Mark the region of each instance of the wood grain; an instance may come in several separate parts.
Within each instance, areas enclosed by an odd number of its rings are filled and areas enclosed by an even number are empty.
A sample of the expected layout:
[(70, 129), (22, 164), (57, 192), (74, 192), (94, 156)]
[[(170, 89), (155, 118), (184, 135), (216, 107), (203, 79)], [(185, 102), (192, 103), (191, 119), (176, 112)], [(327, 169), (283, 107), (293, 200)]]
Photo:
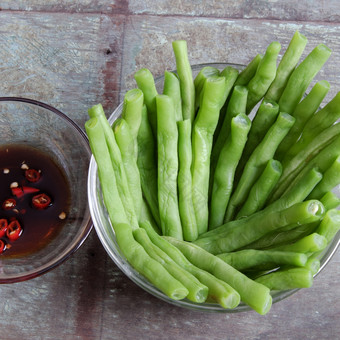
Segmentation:
[(223, 1), (217, 0), (208, 1), (200, 0), (191, 1), (171, 0), (148, 0), (144, 1), (138, 0), (117, 0), (113, 1), (99, 0), (51, 0), (47, 1), (41, 0), (30, 0), (29, 3), (25, 1), (0, 0), (0, 7), (4, 10), (20, 10), (29, 11), (81, 13), (128, 14), (167, 15), (175, 15), (195, 17), (203, 17), (245, 19), (262, 19), (296, 21), (304, 21), (331, 22), (338, 23), (340, 19), (339, 5), (337, 0), (323, 1), (314, 1), (304, 0), (300, 1), (290, 0), (286, 1), (266, 0), (227, 0)]
[[(256, 53), (263, 52), (270, 41), (277, 40), (282, 43), (282, 53), (297, 28), (309, 38), (306, 54), (320, 42), (326, 43), (334, 52), (317, 79), (326, 79), (332, 84), (327, 100), (340, 89), (339, 67), (340, 63), (339, 15), (340, 7), (338, 1), (241, 1), (161, 0), (157, 1), (123, 0), (52, 0), (8, 1), (0, 0), (0, 33), (0, 94), (30, 97), (53, 105), (62, 110), (82, 126), (87, 118), (87, 110), (91, 105), (102, 102), (108, 116), (121, 99), (126, 90), (134, 86), (133, 75), (138, 68), (147, 67), (158, 77), (166, 69), (174, 69), (175, 65), (171, 44), (173, 39), (187, 39), (191, 63), (220, 62), (247, 64)], [(150, 339), (202, 340), (207, 339), (337, 339), (340, 333), (340, 277), (339, 273), (340, 255), (339, 249), (329, 264), (316, 279), (312, 288), (301, 290), (292, 296), (274, 305), (268, 315), (262, 317), (251, 311), (238, 314), (208, 314), (176, 307), (154, 297), (136, 285), (122, 273), (105, 252), (94, 230), (83, 246), (64, 263), (49, 273), (30, 281), (0, 286), (0, 293), (2, 297), (0, 339), (9, 340), (27, 339), (42, 340), (63, 339), (67, 340)]]
[(87, 110), (90, 106), (102, 102), (109, 114), (117, 104), (121, 64), (121, 50), (122, 32), (119, 27), (123, 25), (124, 17), (117, 16), (113, 18), (99, 15), (85, 15), (73, 14), (66, 16), (60, 13), (39, 15), (38, 13), (25, 13), (17, 12), (10, 15), (0, 11), (1, 29), (0, 42), (2, 47), (0, 51), (0, 74), (2, 79), (7, 79), (0, 86), (0, 95), (7, 95), (27, 97), (43, 101), (63, 111), (82, 126), (87, 118)]
[(122, 90), (136, 86), (132, 75), (138, 68), (148, 67), (156, 77), (161, 75), (165, 69), (171, 70), (175, 69), (175, 61), (171, 45), (172, 41), (176, 39), (184, 39), (188, 41), (188, 51), (191, 64), (197, 64), (211, 62), (224, 62), (240, 64), (246, 64), (258, 53), (264, 53), (269, 43), (275, 40), (280, 42), (282, 46), (280, 56), (284, 53), (294, 32), (298, 30), (308, 38), (308, 44), (302, 57), (303, 58), (318, 44), (322, 42), (331, 48), (333, 52), (331, 57), (313, 82), (322, 79), (328, 80), (331, 85), (331, 90), (325, 99), (326, 103), (340, 89), (340, 80), (337, 68), (340, 63), (340, 36), (337, 24), (303, 23), (298, 23), (271, 21), (260, 21), (196, 18), (194, 26), (191, 18), (183, 17), (173, 17), (169, 21), (157, 16), (132, 16), (127, 20), (126, 27), (124, 50), (124, 58), (128, 60), (123, 64), (122, 75)]
[(56, 13), (60, 12), (65, 13), (113, 13), (118, 14), (127, 12), (128, 2), (127, 0), (112, 0), (110, 1), (102, 0), (51, 0), (47, 1), (41, 0), (20, 1), (4, 0), (0, 0), (0, 6), (2, 10), (21, 11), (28, 11), (51, 12)]
[(219, 18), (256, 19), (271, 19), (283, 21), (311, 21), (334, 22), (339, 22), (339, 5), (337, 1), (333, 0), (325, 2), (321, 1), (310, 1), (306, 0), (298, 1), (290, 0), (286, 1), (264, 0), (239, 0), (235, 1), (231, 0), (221, 1), (217, 0), (207, 1), (198, 0), (194, 1), (168, 0), (153, 1), (151, 0), (144, 2), (137, 0), (131, 0), (129, 3), (129, 9), (133, 14), (181, 15)]

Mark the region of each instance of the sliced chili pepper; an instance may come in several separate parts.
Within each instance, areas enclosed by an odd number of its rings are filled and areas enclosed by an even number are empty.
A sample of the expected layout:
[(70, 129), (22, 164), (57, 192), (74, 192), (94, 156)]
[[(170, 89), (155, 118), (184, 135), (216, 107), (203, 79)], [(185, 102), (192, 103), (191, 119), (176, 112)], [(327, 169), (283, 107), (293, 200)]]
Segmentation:
[(32, 203), (34, 207), (41, 210), (47, 208), (51, 203), (51, 198), (47, 195), (43, 193), (41, 194), (35, 195), (32, 199)]
[(28, 181), (32, 182), (36, 182), (40, 179), (41, 175), (42, 174), (38, 171), (34, 169), (28, 169), (26, 170), (25, 171), (25, 176)]
[(6, 245), (4, 241), (2, 240), (0, 240), (0, 253), (4, 252), (6, 248)]
[(8, 223), (6, 219), (0, 219), (0, 238), (4, 236), (8, 227)]
[(13, 220), (8, 226), (6, 233), (6, 235), (10, 241), (14, 241), (18, 239), (20, 237), (22, 233), (22, 229), (20, 224), (18, 220)]
[(2, 207), (5, 210), (13, 210), (11, 209), (15, 208), (16, 204), (16, 200), (13, 198), (9, 198), (7, 199), (3, 202)]
[(33, 187), (24, 186), (23, 185), (22, 190), (24, 194), (28, 194), (35, 193), (41, 191), (37, 188)]
[(13, 195), (19, 198), (23, 196), (24, 194), (24, 193), (21, 187), (14, 187), (10, 189), (12, 190), (12, 193)]

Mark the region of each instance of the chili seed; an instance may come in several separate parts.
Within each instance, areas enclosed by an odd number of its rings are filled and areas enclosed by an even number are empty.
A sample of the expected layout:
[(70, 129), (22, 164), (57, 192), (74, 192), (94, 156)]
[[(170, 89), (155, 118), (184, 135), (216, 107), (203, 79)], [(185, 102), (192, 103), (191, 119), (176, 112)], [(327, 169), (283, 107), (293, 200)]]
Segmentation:
[(10, 184), (10, 188), (15, 188), (19, 186), (18, 182), (13, 182)]
[(21, 166), (21, 169), (25, 170), (29, 169), (28, 165), (25, 163), (24, 162)]
[(59, 215), (59, 219), (64, 220), (66, 217), (66, 213), (65, 212), (61, 212)]

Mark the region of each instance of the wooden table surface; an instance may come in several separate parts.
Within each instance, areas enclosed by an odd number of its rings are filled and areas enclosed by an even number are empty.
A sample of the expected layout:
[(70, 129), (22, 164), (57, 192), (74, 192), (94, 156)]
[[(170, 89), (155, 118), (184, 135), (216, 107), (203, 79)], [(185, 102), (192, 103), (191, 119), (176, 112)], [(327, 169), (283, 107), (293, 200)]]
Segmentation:
[[(133, 73), (141, 67), (147, 67), (157, 76), (165, 69), (173, 69), (175, 65), (171, 44), (174, 39), (187, 39), (192, 64), (217, 61), (245, 64), (257, 53), (262, 53), (271, 41), (278, 39), (284, 50), (296, 29), (308, 37), (307, 53), (318, 43), (323, 42), (333, 50), (333, 54), (316, 79), (327, 79), (331, 85), (327, 101), (340, 89), (340, 4), (337, 0), (325, 1), (290, 0), (284, 1), (240, 1), (121, 0), (34, 0), (26, 1), (0, 0), (0, 77), (0, 96), (20, 96), (33, 98), (57, 107), (83, 127), (89, 106), (102, 102), (108, 116), (119, 102), (126, 89), (134, 86)], [(93, 230), (83, 246), (66, 262), (47, 274), (26, 282), (0, 286), (1, 306), (0, 339), (12, 340), (23, 339), (274, 339), (340, 339), (340, 250), (336, 253), (330, 263), (316, 279), (312, 288), (303, 290), (273, 306), (269, 314), (261, 316), (252, 311), (238, 314), (206, 314), (176, 307), (159, 300), (144, 291), (123, 275), (105, 252)]]

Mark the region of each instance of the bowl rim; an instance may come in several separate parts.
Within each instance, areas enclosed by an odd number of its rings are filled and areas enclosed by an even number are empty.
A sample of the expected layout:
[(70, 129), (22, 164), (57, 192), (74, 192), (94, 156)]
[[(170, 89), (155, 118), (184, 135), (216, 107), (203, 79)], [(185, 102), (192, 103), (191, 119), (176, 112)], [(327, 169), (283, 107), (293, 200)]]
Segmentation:
[[(20, 282), (29, 280), (42, 275), (55, 268), (65, 261), (74, 253), (78, 250), (85, 241), (90, 233), (93, 227), (92, 217), (90, 211), (89, 211), (87, 220), (83, 231), (73, 242), (68, 250), (63, 252), (53, 259), (48, 262), (47, 264), (41, 265), (37, 268), (20, 274), (10, 275), (6, 278), (0, 277), (0, 284), (4, 284)], [(25, 103), (44, 108), (54, 113), (67, 123), (69, 125), (77, 131), (84, 141), (84, 149), (89, 157), (89, 163), (92, 155), (87, 136), (80, 126), (65, 114), (56, 108), (43, 102), (29, 98), (5, 96), (0, 98), (0, 102), (16, 102)]]
[(9, 101), (26, 103), (41, 107), (53, 112), (65, 120), (77, 130), (81, 136), (85, 139), (87, 147), (87, 151), (91, 154), (91, 152), (87, 136), (84, 131), (80, 127), (80, 126), (65, 114), (56, 108), (50, 105), (40, 101), (28, 98), (23, 97), (19, 97), (3, 96), (5, 97), (0, 97), (0, 102), (4, 102)]
[[(173, 300), (169, 298), (155, 287), (145, 278), (142, 280), (140, 275), (128, 262), (125, 258), (119, 259), (117, 254), (109, 247), (114, 243), (104, 231), (99, 226), (96, 222), (100, 222), (101, 217), (98, 211), (99, 202), (96, 198), (96, 187), (89, 185), (97, 183), (92, 181), (91, 176), (95, 174), (98, 182), (98, 177), (97, 173), (98, 169), (93, 155), (92, 154), (89, 166), (88, 177), (88, 193), (90, 209), (91, 214), (95, 231), (105, 250), (116, 265), (123, 272), (125, 276), (147, 292), (159, 299), (178, 307), (185, 308), (202, 312), (233, 313), (252, 311), (252, 308), (242, 302), (235, 309), (225, 309), (217, 303), (205, 303), (201, 304), (192, 302), (186, 299), (180, 300)], [(340, 231), (328, 246), (322, 255), (325, 260), (321, 264), (319, 270), (312, 276), (317, 277), (332, 258), (340, 246)], [(245, 65), (235, 63), (219, 62), (213, 62), (209, 63), (191, 64), (192, 69), (196, 71), (203, 67), (210, 66), (215, 67), (228, 66), (235, 67), (239, 70), (243, 69)], [(285, 299), (300, 290), (302, 288), (296, 288), (283, 291), (275, 291), (272, 295), (274, 304)], [(121, 113), (123, 103), (122, 99), (117, 106), (109, 116), (108, 120), (111, 126)], [(154, 77), (156, 83), (162, 80), (164, 76), (160, 75)], [(119, 246), (115, 251), (120, 252)]]

